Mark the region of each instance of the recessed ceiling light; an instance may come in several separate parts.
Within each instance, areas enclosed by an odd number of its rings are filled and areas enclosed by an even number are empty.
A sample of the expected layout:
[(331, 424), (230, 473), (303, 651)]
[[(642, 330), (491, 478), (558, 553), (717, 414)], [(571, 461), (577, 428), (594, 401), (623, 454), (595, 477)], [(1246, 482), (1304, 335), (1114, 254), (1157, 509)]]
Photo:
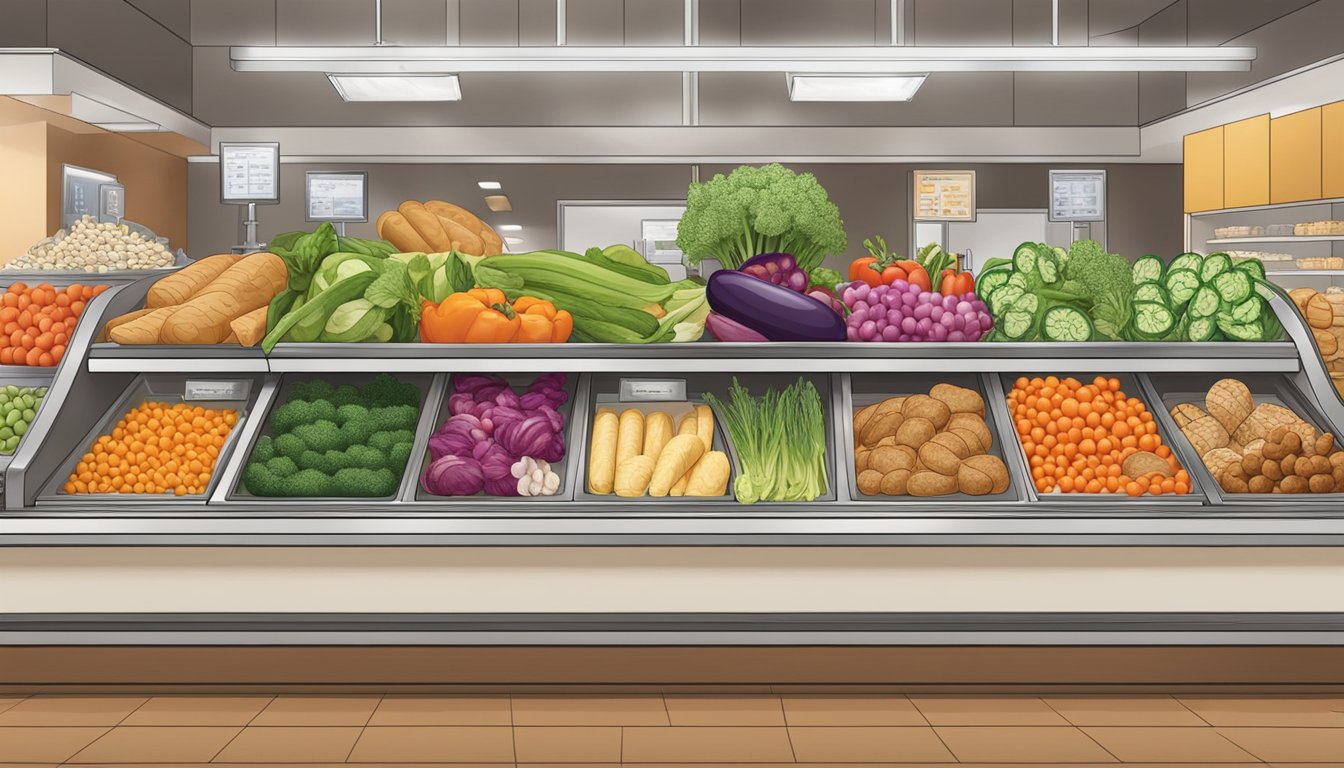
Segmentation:
[(503, 224), (496, 227), (497, 230), (503, 232), (517, 232), (523, 229), (522, 225), (514, 224)]
[(401, 102), (420, 102), (461, 101), (461, 90), (457, 74), (384, 75), (380, 74), (328, 74), (329, 79), (344, 101)]
[(501, 183), (496, 181), (478, 181), (478, 187), (483, 190), (498, 190), (502, 188)]
[(511, 203), (506, 195), (488, 195), (484, 198), (489, 210), (496, 212), (507, 212), (512, 211)]
[(522, 238), (516, 237), (506, 237), (502, 239), (508, 244), (511, 245), (518, 245), (523, 243), (526, 241)]
[(910, 101), (924, 82), (926, 75), (818, 75), (788, 74), (790, 99), (794, 101), (847, 102)]
[(94, 126), (108, 131), (119, 132), (156, 132), (161, 130), (161, 126), (156, 123), (144, 121), (136, 121), (134, 122), (113, 122), (93, 123)]

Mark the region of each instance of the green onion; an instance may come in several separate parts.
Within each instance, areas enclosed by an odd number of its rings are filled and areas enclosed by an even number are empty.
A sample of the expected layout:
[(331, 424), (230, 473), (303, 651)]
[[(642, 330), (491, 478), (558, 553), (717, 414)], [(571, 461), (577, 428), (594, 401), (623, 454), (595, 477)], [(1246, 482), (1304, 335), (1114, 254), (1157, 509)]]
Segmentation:
[(771, 388), (758, 400), (734, 377), (726, 404), (711, 393), (704, 393), (705, 400), (719, 411), (733, 444), (737, 461), (734, 494), (739, 502), (749, 504), (758, 501), (812, 501), (827, 491), (825, 423), (821, 398), (812, 382), (801, 378), (781, 392)]

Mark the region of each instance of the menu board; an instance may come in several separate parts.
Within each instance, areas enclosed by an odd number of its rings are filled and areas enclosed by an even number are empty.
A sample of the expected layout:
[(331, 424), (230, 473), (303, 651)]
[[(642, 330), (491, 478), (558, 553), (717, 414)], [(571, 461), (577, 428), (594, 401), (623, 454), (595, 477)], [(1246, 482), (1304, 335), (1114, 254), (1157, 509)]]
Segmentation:
[(367, 172), (341, 172), (311, 171), (306, 173), (306, 217), (308, 221), (367, 222)]
[(919, 221), (974, 221), (976, 217), (975, 190), (975, 171), (913, 171), (914, 220)]
[(279, 203), (279, 143), (221, 143), (219, 147), (221, 180), (221, 203)]
[(1106, 200), (1106, 172), (1102, 170), (1050, 170), (1050, 221), (1101, 221), (1105, 220)]

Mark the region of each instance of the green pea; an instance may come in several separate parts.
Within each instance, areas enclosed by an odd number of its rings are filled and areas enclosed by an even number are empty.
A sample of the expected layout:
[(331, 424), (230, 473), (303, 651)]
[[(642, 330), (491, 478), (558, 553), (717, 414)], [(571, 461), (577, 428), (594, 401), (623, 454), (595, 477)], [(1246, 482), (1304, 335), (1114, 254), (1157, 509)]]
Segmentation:
[(23, 420), (27, 422), (32, 422), (35, 418), (35, 411), (31, 407), (23, 410), (22, 412)]
[(15, 425), (22, 417), (22, 412), (16, 408), (8, 411), (5, 415), (5, 423), (11, 426)]
[(14, 441), (17, 445), (18, 438), (26, 433), (28, 426), (27, 422), (19, 421), (14, 427), (15, 436), (10, 438), (9, 439)]
[(13, 453), (16, 449), (20, 441), (20, 436), (16, 435), (6, 440), (4, 444), (7, 453)]

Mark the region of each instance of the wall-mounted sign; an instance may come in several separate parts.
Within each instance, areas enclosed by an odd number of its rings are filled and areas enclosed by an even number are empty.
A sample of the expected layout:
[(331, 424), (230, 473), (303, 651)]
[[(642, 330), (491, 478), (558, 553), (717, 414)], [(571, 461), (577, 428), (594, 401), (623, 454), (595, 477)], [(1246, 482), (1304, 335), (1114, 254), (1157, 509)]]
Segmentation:
[(367, 173), (355, 171), (347, 172), (309, 171), (306, 175), (306, 221), (363, 222), (368, 220), (368, 196)]
[(1105, 221), (1106, 203), (1106, 170), (1051, 170), (1049, 174), (1050, 186), (1050, 221)]
[(913, 172), (913, 198), (914, 221), (974, 221), (976, 217), (975, 171), (932, 171), (918, 170)]
[(240, 142), (219, 144), (221, 191), (221, 203), (279, 203), (279, 143)]
[(68, 228), (83, 216), (88, 215), (100, 220), (102, 201), (99, 189), (104, 185), (116, 185), (118, 180), (115, 175), (81, 167), (65, 164), (62, 169), (62, 228)]
[(118, 183), (106, 183), (99, 186), (100, 206), (100, 222), (120, 223), (125, 216), (125, 187)]

